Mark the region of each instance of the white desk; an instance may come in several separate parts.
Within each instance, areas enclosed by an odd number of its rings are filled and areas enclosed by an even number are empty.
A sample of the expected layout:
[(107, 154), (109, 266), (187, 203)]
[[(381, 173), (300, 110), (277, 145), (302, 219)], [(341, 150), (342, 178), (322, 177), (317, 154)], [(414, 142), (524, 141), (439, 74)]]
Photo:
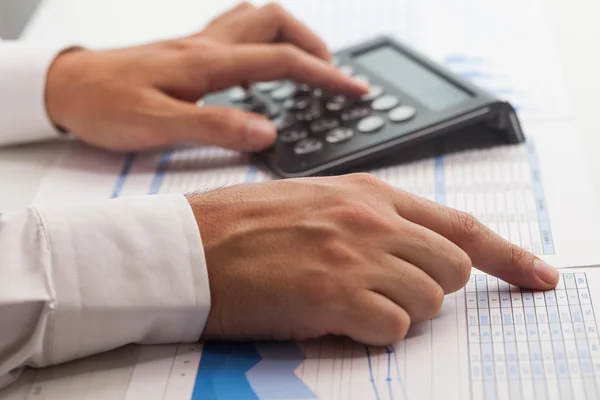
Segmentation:
[[(182, 35), (198, 30), (209, 20), (221, 11), (237, 2), (233, 0), (210, 1), (206, 0), (179, 0), (159, 1), (137, 0), (44, 0), (24, 31), (24, 39), (39, 42), (65, 44), (75, 42), (91, 46), (111, 47)], [(600, 24), (596, 23), (600, 15), (600, 3), (595, 0), (545, 0), (547, 15), (552, 28), (569, 97), (581, 134), (581, 139), (586, 149), (587, 162), (592, 172), (600, 171), (600, 157), (596, 157), (596, 151), (600, 151), (600, 130), (597, 123), (600, 87), (600, 53), (597, 49), (600, 38)], [(30, 201), (45, 170), (61, 151), (62, 145), (54, 143), (0, 150), (0, 212), (17, 209)], [(595, 194), (600, 194), (600, 178), (594, 182)], [(569, 133), (565, 132), (565, 140), (569, 140)]]

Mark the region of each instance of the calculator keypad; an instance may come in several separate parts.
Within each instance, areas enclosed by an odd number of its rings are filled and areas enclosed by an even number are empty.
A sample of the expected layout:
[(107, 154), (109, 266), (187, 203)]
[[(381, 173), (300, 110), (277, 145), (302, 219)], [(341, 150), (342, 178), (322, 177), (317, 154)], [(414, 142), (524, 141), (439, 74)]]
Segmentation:
[(333, 93), (329, 93), (305, 84), (297, 84), (287, 81), (273, 81), (256, 83), (248, 90), (238, 87), (230, 89), (227, 94), (229, 101), (244, 110), (261, 114), (274, 122), (278, 132), (278, 144), (271, 151), (289, 152), (303, 160), (318, 160), (310, 157), (328, 149), (339, 148), (363, 135), (377, 135), (388, 124), (401, 124), (414, 118), (417, 112), (416, 108), (391, 93), (386, 93), (385, 88), (375, 82), (375, 78), (356, 70), (353, 65), (345, 64), (338, 67), (341, 72), (369, 85), (369, 92), (356, 99)]

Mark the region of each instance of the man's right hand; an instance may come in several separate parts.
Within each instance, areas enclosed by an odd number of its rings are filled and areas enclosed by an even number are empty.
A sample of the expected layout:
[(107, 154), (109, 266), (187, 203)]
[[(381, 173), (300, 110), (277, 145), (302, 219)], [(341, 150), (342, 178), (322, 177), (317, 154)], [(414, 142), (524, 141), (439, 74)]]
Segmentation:
[(348, 336), (360, 342), (377, 345), (389, 344), (404, 337), (411, 323), (433, 317), (439, 311), (445, 294), (458, 290), (467, 282), (472, 265), (513, 284), (538, 290), (552, 289), (558, 282), (558, 272), (533, 255), (501, 238), (470, 215), (443, 206), (392, 187), (368, 174), (355, 174), (342, 177), (293, 179), (230, 187), (188, 197), (200, 228), (207, 261), (212, 300), (211, 310), (203, 335), (203, 339), (224, 340), (301, 340), (329, 334)]

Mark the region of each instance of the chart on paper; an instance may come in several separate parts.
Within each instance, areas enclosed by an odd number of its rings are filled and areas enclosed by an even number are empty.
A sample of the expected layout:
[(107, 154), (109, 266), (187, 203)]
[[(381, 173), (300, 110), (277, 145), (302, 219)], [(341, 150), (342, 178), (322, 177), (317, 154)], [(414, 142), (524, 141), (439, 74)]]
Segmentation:
[(522, 290), (490, 276), (474, 273), (464, 289), (446, 297), (439, 315), (431, 320), (414, 324), (404, 340), (385, 347), (366, 346), (347, 339), (330, 337), (304, 342), (228, 343), (224, 342), (136, 347), (132, 346), (106, 354), (38, 371), (28, 370), (21, 381), (0, 394), (1, 400), (60, 399), (189, 400), (271, 399), (390, 400), (444, 400), (598, 399), (600, 392), (600, 346), (596, 311), (600, 302), (600, 268), (586, 268), (563, 272), (557, 289), (544, 292)]

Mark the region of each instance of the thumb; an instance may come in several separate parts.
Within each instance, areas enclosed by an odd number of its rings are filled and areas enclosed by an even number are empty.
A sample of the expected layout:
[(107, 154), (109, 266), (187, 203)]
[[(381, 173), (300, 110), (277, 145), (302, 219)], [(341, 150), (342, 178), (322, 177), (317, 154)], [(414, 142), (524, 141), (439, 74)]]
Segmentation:
[(276, 129), (272, 122), (260, 115), (231, 108), (208, 106), (198, 107), (194, 105), (179, 102), (175, 115), (171, 115), (168, 129), (174, 141), (191, 142), (196, 142), (209, 145), (213, 145), (240, 151), (258, 151), (269, 147), (276, 140)]

